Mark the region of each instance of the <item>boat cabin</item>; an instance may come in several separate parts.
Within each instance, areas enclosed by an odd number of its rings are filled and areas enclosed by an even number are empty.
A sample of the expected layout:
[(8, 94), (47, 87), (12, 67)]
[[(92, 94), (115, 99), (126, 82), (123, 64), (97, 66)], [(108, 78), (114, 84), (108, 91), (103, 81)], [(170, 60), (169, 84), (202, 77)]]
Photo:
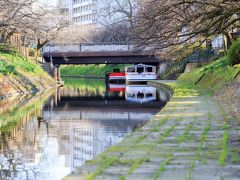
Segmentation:
[(131, 82), (137, 82), (144, 81), (153, 80), (157, 79), (156, 68), (156, 66), (147, 65), (143, 64), (139, 64), (137, 65), (129, 66), (125, 68), (126, 81)]

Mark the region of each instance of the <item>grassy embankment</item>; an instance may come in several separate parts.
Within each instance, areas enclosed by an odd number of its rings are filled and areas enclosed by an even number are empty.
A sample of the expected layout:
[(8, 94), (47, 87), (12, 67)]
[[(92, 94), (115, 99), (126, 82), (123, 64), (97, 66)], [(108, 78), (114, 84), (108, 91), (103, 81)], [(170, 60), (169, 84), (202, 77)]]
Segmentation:
[(186, 81), (189, 85), (195, 85), (209, 89), (212, 93), (214, 93), (221, 90), (229, 84), (234, 81), (237, 76), (240, 72), (240, 64), (233, 66), (229, 65), (229, 61), (227, 57), (224, 57), (210, 64), (197, 69), (189, 73), (186, 73), (181, 76), (178, 80), (178, 82), (185, 83), (186, 85)]
[(25, 94), (31, 92), (35, 92), (40, 90), (47, 89), (51, 86), (55, 86), (54, 80), (45, 72), (44, 72), (40, 66), (31, 61), (26, 59), (19, 54), (15, 54), (0, 52), (0, 86), (1, 84), (0, 92), (0, 96), (8, 96), (18, 94)]
[(101, 64), (103, 65), (75, 65), (61, 66), (61, 75), (64, 76), (86, 76), (101, 77), (105, 77), (105, 74), (113, 71), (114, 68), (118, 68), (121, 70), (119, 71), (124, 71), (124, 67), (127, 65), (117, 65), (113, 66), (111, 65), (107, 65)]

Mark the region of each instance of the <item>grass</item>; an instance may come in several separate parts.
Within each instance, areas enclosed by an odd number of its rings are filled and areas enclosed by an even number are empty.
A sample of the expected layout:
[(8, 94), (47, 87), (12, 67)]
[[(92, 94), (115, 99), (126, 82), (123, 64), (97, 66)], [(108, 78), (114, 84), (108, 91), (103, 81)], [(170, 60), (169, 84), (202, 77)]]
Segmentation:
[[(87, 175), (86, 178), (88, 180), (92, 180), (96, 178), (97, 176), (102, 174), (106, 168), (110, 167), (112, 165), (117, 163), (120, 164), (132, 164), (132, 165), (128, 172), (130, 174), (143, 162), (148, 162), (150, 161), (148, 157), (146, 156), (143, 157), (137, 160), (120, 160), (119, 158), (124, 155), (123, 154), (131, 149), (133, 149), (136, 147), (141, 147), (141, 145), (137, 145), (141, 142), (151, 133), (151, 129), (150, 132), (138, 137), (135, 141), (132, 146), (127, 148), (119, 146), (110, 147), (109, 149), (105, 151), (106, 153), (119, 152), (124, 152), (120, 154), (120, 156), (112, 158), (105, 155), (100, 155), (100, 159), (87, 162), (90, 164), (96, 164), (94, 163), (99, 162), (98, 164), (98, 168), (94, 172)], [(159, 125), (163, 125), (166, 121), (167, 119), (165, 118), (163, 118), (159, 120)], [(151, 145), (150, 150), (148, 148), (148, 152), (149, 151), (154, 148)], [(122, 176), (118, 177), (121, 178), (121, 177)]]
[(66, 76), (77, 76), (81, 75), (90, 76), (94, 76), (105, 77), (105, 74), (113, 71), (114, 68), (119, 68), (123, 72), (126, 65), (108, 65), (102, 64), (100, 65), (73, 65), (61, 66), (61, 75)]
[(125, 180), (126, 179), (125, 176), (121, 176), (120, 175), (119, 180)]
[(229, 132), (227, 123), (226, 121), (224, 127), (225, 129), (222, 140), (222, 148), (219, 158), (219, 165), (223, 167), (225, 164), (225, 162), (228, 156), (229, 152), (228, 144), (229, 136)]
[(15, 54), (5, 53), (0, 51), (0, 82), (2, 86), (2, 88), (0, 88), (0, 95), (4, 96), (7, 95), (16, 93), (17, 90), (20, 90), (24, 92), (31, 92), (39, 90), (37, 89), (42, 89), (44, 86), (45, 88), (56, 85), (55, 84), (54, 79), (49, 76), (40, 66), (31, 61), (26, 59), (19, 54)]
[(175, 128), (178, 124), (182, 118), (178, 118), (175, 123), (176, 124), (174, 124), (164, 132), (164, 133), (157, 142), (158, 144), (162, 143), (167, 136), (169, 136), (169, 135)]
[(200, 136), (200, 142), (198, 146), (198, 148), (195, 153), (193, 162), (191, 164), (189, 171), (186, 176), (186, 180), (190, 180), (192, 177), (192, 173), (196, 165), (196, 161), (199, 160), (200, 154), (203, 147), (204, 142), (211, 127), (211, 122), (210, 124), (211, 118), (211, 116), (208, 116), (208, 121), (207, 125), (203, 130)]
[(128, 175), (132, 174), (136, 168), (138, 168), (141, 163), (142, 165), (142, 162), (147, 161), (148, 161), (148, 159), (145, 155), (143, 158), (139, 159), (133, 163), (129, 170), (128, 171)]
[(231, 159), (232, 163), (237, 163), (235, 164), (240, 163), (240, 158), (238, 150), (239, 151), (236, 147), (236, 149), (233, 149), (231, 153)]
[[(175, 123), (170, 127), (166, 130), (160, 138), (160, 139), (157, 140), (154, 146), (153, 146), (149, 149), (148, 150), (144, 156), (133, 163), (128, 172), (129, 175), (133, 173), (135, 169), (139, 167), (142, 163), (143, 162), (147, 160), (148, 158), (148, 153), (150, 153), (156, 145), (157, 145), (163, 142), (164, 139), (174, 130), (178, 123), (179, 123), (180, 119), (177, 119)], [(151, 131), (152, 133), (152, 130)]]
[(192, 123), (188, 124), (188, 125), (183, 134), (179, 136), (177, 140), (179, 142), (177, 143), (182, 143), (183, 142), (188, 138), (190, 130), (192, 129), (193, 125), (193, 123)]
[(158, 178), (162, 173), (163, 172), (165, 171), (166, 167), (170, 162), (173, 158), (174, 156), (171, 154), (167, 156), (166, 160), (160, 167), (155, 174), (153, 178), (155, 180), (159, 179)]
[(199, 87), (203, 87), (208, 89), (212, 91), (213, 92), (220, 90), (230, 82), (233, 81), (240, 72), (240, 65), (231, 66), (229, 63), (228, 57), (227, 56), (211, 63), (210, 64), (197, 69), (189, 73), (185, 73), (179, 77), (178, 81), (181, 82), (188, 82), (188, 84), (194, 85), (198, 85)]
[(12, 54), (8, 53), (0, 52), (0, 74), (7, 75), (17, 74), (30, 75), (40, 75), (45, 74), (45, 73), (40, 66), (31, 61), (26, 59), (22, 56), (19, 54)]
[(100, 163), (98, 167), (94, 173), (89, 174), (86, 176), (86, 180), (92, 180), (96, 178), (97, 176), (102, 174), (106, 168), (112, 165), (118, 158), (116, 157), (110, 157), (105, 155), (103, 156), (102, 157), (102, 161), (100, 161)]

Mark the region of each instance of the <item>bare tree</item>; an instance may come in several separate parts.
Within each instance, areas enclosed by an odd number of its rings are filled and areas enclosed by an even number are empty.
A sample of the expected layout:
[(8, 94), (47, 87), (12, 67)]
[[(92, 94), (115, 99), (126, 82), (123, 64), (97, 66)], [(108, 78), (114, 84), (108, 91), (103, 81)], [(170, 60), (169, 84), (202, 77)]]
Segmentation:
[[(134, 25), (134, 21), (137, 10), (138, 5), (137, 0), (106, 0), (105, 3), (99, 13), (100, 17), (99, 16), (98, 21), (102, 26), (102, 28), (98, 31), (101, 32), (95, 35), (94, 34), (94, 38), (99, 40), (101, 39), (104, 41), (126, 41), (131, 40), (131, 32), (133, 29)], [(109, 37), (107, 37), (107, 34), (109, 34)]]
[(183, 44), (192, 47), (200, 47), (207, 39), (211, 39), (220, 34), (224, 34), (228, 40), (229, 44), (232, 42), (233, 38), (231, 30), (235, 28), (239, 28), (240, 15), (240, 2), (236, 0), (196, 0), (192, 1), (180, 0), (146, 0), (141, 2), (138, 12), (138, 17), (135, 30), (136, 40), (142, 45), (148, 45), (155, 46), (156, 49), (163, 49), (169, 47)]
[(87, 25), (83, 26), (79, 25), (72, 25), (70, 26), (69, 26), (60, 30), (58, 33), (57, 37), (53, 40), (53, 42), (58, 43), (78, 43), (87, 42), (91, 41), (91, 36), (94, 34), (98, 34), (99, 31), (97, 27), (93, 25)]
[(100, 18), (100, 22), (104, 22), (105, 19), (106, 25), (120, 23), (128, 24), (131, 27), (133, 27), (134, 21), (134, 17), (136, 14), (138, 4), (137, 0), (108, 0), (104, 3), (106, 3), (102, 9), (100, 11), (100, 16), (102, 16), (102, 18)]
[(0, 42), (7, 42), (12, 34), (17, 32), (22, 34), (24, 36), (30, 37), (31, 40), (35, 39), (35, 43), (37, 44), (37, 51), (45, 44), (50, 40), (55, 38), (59, 30), (67, 26), (66, 18), (59, 14), (58, 9), (40, 4), (38, 0), (0, 0), (1, 11), (0, 14)]
[(94, 42), (127, 42), (129, 41), (130, 33), (130, 26), (129, 28), (128, 24), (122, 23), (115, 23), (117, 24), (113, 24), (106, 26), (108, 27), (99, 28), (91, 35), (90, 40)]

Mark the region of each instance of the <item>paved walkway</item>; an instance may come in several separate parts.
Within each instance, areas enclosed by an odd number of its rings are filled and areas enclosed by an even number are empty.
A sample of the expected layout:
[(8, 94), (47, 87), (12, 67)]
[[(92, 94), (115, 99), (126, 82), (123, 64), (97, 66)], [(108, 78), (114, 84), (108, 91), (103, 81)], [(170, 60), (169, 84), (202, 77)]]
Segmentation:
[(144, 126), (127, 137), (120, 143), (115, 146), (110, 148), (95, 159), (88, 162), (75, 172), (65, 179), (102, 179), (107, 180), (122, 179), (134, 179), (138, 180), (155, 179), (179, 180), (184, 179), (214, 180), (225, 179), (240, 179), (240, 163), (239, 156), (240, 138), (239, 134), (240, 130), (240, 125), (236, 126), (236, 121), (229, 118), (225, 112), (216, 102), (212, 101), (210, 96), (197, 95), (198, 92), (186, 89), (176, 88), (174, 96), (161, 112), (160, 112), (149, 122)]

